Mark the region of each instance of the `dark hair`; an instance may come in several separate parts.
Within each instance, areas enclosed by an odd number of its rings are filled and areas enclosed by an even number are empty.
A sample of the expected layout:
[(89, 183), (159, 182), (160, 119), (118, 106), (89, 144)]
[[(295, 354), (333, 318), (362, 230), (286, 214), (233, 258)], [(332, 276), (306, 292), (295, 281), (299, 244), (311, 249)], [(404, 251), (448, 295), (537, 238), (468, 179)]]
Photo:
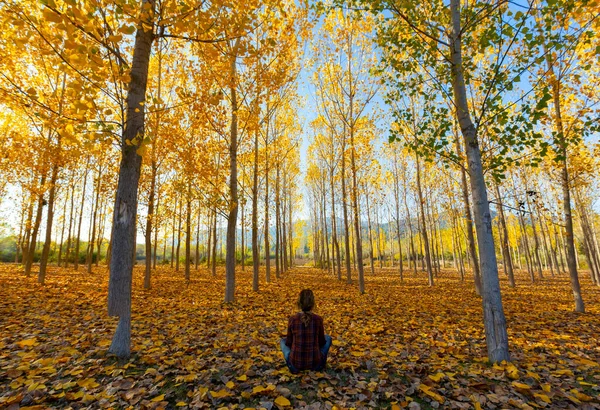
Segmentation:
[(309, 289), (303, 289), (300, 293), (297, 304), (299, 309), (302, 310), (302, 321), (305, 327), (307, 327), (311, 320), (311, 316), (308, 313), (314, 308), (315, 304), (314, 293)]

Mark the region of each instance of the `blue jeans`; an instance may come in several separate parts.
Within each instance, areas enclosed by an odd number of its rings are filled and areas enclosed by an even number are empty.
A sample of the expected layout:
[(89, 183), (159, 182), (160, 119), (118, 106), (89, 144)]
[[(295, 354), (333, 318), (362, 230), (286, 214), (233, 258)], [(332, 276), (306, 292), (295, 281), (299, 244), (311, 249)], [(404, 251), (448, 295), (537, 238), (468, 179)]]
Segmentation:
[[(319, 371), (325, 368), (328, 352), (330, 348), (332, 343), (332, 339), (330, 335), (325, 335), (325, 345), (321, 349), (322, 358), (322, 362), (315, 370)], [(297, 373), (298, 371), (289, 361), (289, 356), (291, 352), (291, 348), (285, 344), (286, 339), (282, 338), (280, 341), (280, 346), (284, 356), (285, 361), (288, 367), (292, 373)]]

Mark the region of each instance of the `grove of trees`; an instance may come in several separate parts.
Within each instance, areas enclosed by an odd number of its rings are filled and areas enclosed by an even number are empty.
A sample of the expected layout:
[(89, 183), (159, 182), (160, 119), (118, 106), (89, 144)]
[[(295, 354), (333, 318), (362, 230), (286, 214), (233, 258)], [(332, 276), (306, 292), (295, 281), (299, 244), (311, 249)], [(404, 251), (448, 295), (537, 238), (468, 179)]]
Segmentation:
[(0, 204), (10, 217), (2, 221), (0, 258), (22, 265), (22, 272), (45, 284), (50, 264), (96, 275), (101, 263), (109, 268), (108, 313), (120, 319), (109, 350), (121, 358), (130, 356), (132, 271), (137, 259), (145, 265), (144, 289), (151, 289), (156, 265), (169, 264), (187, 282), (202, 265), (216, 277), (221, 263), (225, 268), (224, 303), (236, 301), (236, 274), (251, 269), (254, 292), (309, 258), (310, 264), (368, 294), (369, 278), (386, 269), (397, 273), (398, 282), (425, 272), (428, 286), (437, 286), (437, 278), (449, 270), (481, 297), (488, 358), (491, 362), (511, 361), (500, 283), (518, 287), (525, 271), (530, 282), (542, 282), (546, 276), (569, 275), (575, 312), (585, 312), (585, 296), (579, 281), (584, 276), (600, 287), (600, 247), (598, 241), (598, 145), (600, 68), (599, 5), (592, 1), (410, 1), (366, 0), (311, 3), (286, 0), (214, 2), (155, 0), (132, 1), (0, 0)]

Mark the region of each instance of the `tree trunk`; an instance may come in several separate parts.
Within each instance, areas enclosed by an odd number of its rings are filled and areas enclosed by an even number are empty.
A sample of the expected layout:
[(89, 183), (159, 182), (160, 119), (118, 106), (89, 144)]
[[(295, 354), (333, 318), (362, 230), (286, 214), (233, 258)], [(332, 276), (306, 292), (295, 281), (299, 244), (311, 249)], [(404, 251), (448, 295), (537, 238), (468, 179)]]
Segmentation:
[[(154, 230), (153, 251), (153, 261), (152, 268), (156, 270), (157, 260), (158, 235), (159, 227), (160, 229), (159, 221), (155, 221), (153, 229)], [(160, 215), (159, 208), (160, 197), (156, 191), (157, 196), (155, 213)], [(166, 241), (166, 236), (162, 240)], [(163, 262), (164, 260), (164, 254), (163, 256)]]
[(176, 253), (175, 262), (175, 271), (179, 273), (180, 263), (181, 238), (182, 230), (182, 206), (183, 198), (181, 198), (179, 202), (178, 220), (177, 237)]
[(374, 250), (372, 233), (371, 222), (370, 210), (369, 199), (369, 194), (367, 191), (365, 194), (366, 201), (367, 215), (367, 220), (368, 224), (367, 224), (369, 240), (370, 252), (370, 260), (371, 274), (373, 275), (375, 274), (374, 267)]
[(37, 208), (36, 215), (33, 228), (28, 246), (27, 256), (25, 264), (25, 272), (26, 276), (30, 276), (31, 272), (34, 256), (37, 244), (37, 237), (42, 218), (43, 208), (45, 204), (44, 195), (44, 186), (46, 182), (46, 177), (45, 172), (41, 178), (40, 183), (40, 187), (41, 193), (38, 194)]
[[(538, 271), (538, 277), (543, 280), (543, 273), (541, 260), (540, 255), (540, 246), (535, 219), (528, 192), (526, 192), (526, 195), (525, 195), (530, 217), (531, 224), (533, 233), (534, 243), (534, 252), (536, 267)], [(525, 190), (527, 191), (527, 186)]]
[(45, 240), (40, 261), (40, 267), (38, 277), (38, 284), (45, 284), (45, 279), (50, 249), (54, 210), (54, 206), (56, 190), (56, 183), (58, 175), (58, 165), (54, 163), (51, 173), (50, 187), (48, 205), (46, 224)]
[(276, 278), (279, 279), (280, 277), (280, 237), (280, 227), (281, 223), (280, 210), (280, 165), (277, 161), (276, 168), (275, 191), (275, 266)]
[(252, 243), (253, 274), (253, 291), (258, 292), (259, 290), (259, 273), (260, 259), (258, 233), (258, 172), (259, 150), (259, 146), (258, 131), (255, 131), (254, 138), (254, 155), (253, 174), (252, 197)]
[(547, 64), (549, 73), (552, 80), (552, 87), (554, 107), (554, 117), (557, 134), (558, 148), (558, 152), (562, 158), (561, 181), (563, 197), (563, 206), (564, 222), (566, 237), (566, 256), (572, 291), (575, 303), (575, 312), (585, 313), (585, 306), (582, 298), (576, 262), (576, 255), (574, 243), (574, 234), (571, 207), (571, 200), (569, 176), (568, 161), (568, 146), (562, 121), (560, 80), (556, 78), (554, 71), (552, 57), (549, 53), (546, 53)]
[[(61, 231), (60, 242), (57, 260), (57, 266), (60, 267), (62, 266), (62, 259), (64, 240), (65, 227), (66, 223), (67, 205), (69, 198), (68, 199), (69, 193), (69, 187), (67, 186), (65, 199), (64, 202), (62, 215), (63, 217), (61, 227)], [(16, 250), (18, 254), (18, 246)]]
[(509, 239), (507, 225), (503, 207), (503, 203), (502, 198), (498, 184), (494, 184), (497, 198), (498, 206), (498, 210), (500, 218), (500, 222), (502, 231), (502, 244), (504, 260), (504, 264), (505, 270), (509, 280), (509, 286), (514, 289), (515, 285), (514, 274), (512, 260), (509, 248)]
[(418, 197), (420, 216), (420, 224), (422, 240), (424, 247), (425, 257), (425, 261), (427, 269), (429, 287), (434, 285), (433, 273), (429, 245), (429, 241), (427, 232), (426, 219), (424, 207), (424, 199), (422, 191), (421, 180), (420, 162), (417, 156), (416, 161), (416, 174)]
[[(151, 165), (151, 181), (148, 204), (148, 209), (146, 221), (145, 244), (145, 266), (144, 289), (150, 289), (151, 285), (151, 268), (152, 246), (152, 223), (154, 212), (155, 193), (157, 168), (156, 166), (156, 162), (153, 158)], [(154, 150), (153, 146), (152, 150)]]
[(79, 213), (79, 216), (77, 232), (77, 237), (75, 246), (74, 269), (78, 271), (80, 249), (81, 235), (81, 229), (82, 225), (83, 213), (85, 201), (85, 195), (87, 184), (87, 180), (89, 172), (90, 157), (87, 158), (86, 166), (84, 174), (84, 178), (82, 187), (81, 202)]
[(244, 201), (242, 201), (241, 206), (241, 250), (240, 254), (241, 258), (241, 270), (245, 272), (245, 245), (246, 247), (245, 240), (245, 218), (244, 205)]
[(341, 281), (342, 280), (341, 267), (341, 257), (339, 243), (337, 233), (337, 225), (335, 209), (335, 200), (334, 179), (333, 166), (330, 170), (330, 181), (331, 203), (332, 232), (332, 239), (336, 254), (336, 261), (337, 279)]
[(188, 285), (190, 280), (191, 258), (191, 237), (192, 233), (191, 228), (191, 181), (188, 184), (188, 189), (186, 201), (186, 231), (185, 254), (185, 279)]
[[(145, 107), (145, 99), (151, 48), (153, 37), (152, 29), (146, 32), (145, 25), (140, 24), (135, 39), (127, 100), (127, 117), (121, 143), (122, 156), (120, 165), (119, 178), (114, 210), (109, 284), (108, 291), (108, 312), (110, 316), (119, 316), (119, 322), (109, 350), (118, 357), (125, 358), (130, 357), (131, 315), (131, 293), (133, 262), (132, 255), (135, 249), (135, 240), (138, 184), (140, 175), (141, 159), (137, 152), (144, 135)], [(142, 0), (143, 14), (150, 14), (145, 20), (153, 21), (154, 0)]]
[(92, 231), (88, 243), (88, 248), (86, 260), (87, 272), (91, 274), (92, 272), (92, 264), (93, 260), (94, 244), (96, 232), (96, 226), (98, 210), (100, 203), (101, 173), (101, 166), (99, 166), (96, 188), (96, 197), (93, 205), (93, 211), (91, 221), (92, 227)]
[(216, 275), (217, 252), (217, 211), (216, 206), (214, 210), (214, 215), (212, 229), (212, 253), (211, 262), (212, 264), (211, 268), (212, 272), (212, 276), (215, 277)]
[[(268, 143), (265, 147), (265, 162), (266, 166), (265, 171), (265, 207), (264, 236), (265, 258), (265, 262), (266, 282), (269, 283), (270, 281), (270, 262), (269, 225), (269, 178), (268, 155)], [(315, 240), (317, 239), (315, 236)]]
[(450, 7), (452, 26), (452, 48), (451, 65), (452, 81), (456, 110), (456, 115), (464, 138), (474, 205), (474, 212), (479, 249), (482, 280), (482, 297), (485, 329), (488, 358), (493, 363), (510, 360), (506, 323), (500, 290), (494, 242), (492, 232), (491, 217), (481, 158), (481, 154), (477, 139), (477, 130), (471, 120), (467, 99), (467, 93), (463, 75), (461, 40), (460, 0), (451, 0)]
[(239, 40), (236, 40), (234, 54), (231, 63), (231, 86), (230, 90), (231, 96), (231, 106), (232, 112), (231, 119), (230, 142), (229, 151), (230, 159), (229, 198), (229, 212), (227, 222), (226, 251), (226, 281), (224, 302), (227, 303), (233, 302), (235, 297), (235, 267), (236, 261), (235, 256), (236, 234), (238, 207), (238, 183), (237, 179), (238, 121), (237, 113), (238, 109), (237, 101), (236, 66), (236, 56)]
[(211, 267), (212, 245), (212, 240), (213, 212), (212, 208), (208, 207), (207, 226), (207, 254), (206, 258), (207, 268)]
[[(473, 219), (471, 211), (471, 207), (468, 189), (466, 170), (461, 165), (461, 187), (463, 199), (464, 212), (466, 224), (468, 248), (470, 260), (472, 265), (475, 290), (477, 295), (481, 296), (481, 278), (479, 261), (478, 260), (475, 239), (473, 231)], [(462, 157), (462, 145), (459, 137), (457, 134), (456, 142), (458, 155)]]
[(197, 218), (196, 229), (196, 233), (195, 254), (194, 262), (195, 266), (195, 270), (197, 271), (199, 267), (200, 251), (199, 244), (200, 246), (200, 237), (201, 215), (201, 205), (199, 200), (198, 203)]
[(346, 146), (345, 141), (345, 127), (344, 127), (342, 147), (341, 164), (341, 174), (342, 196), (342, 201), (344, 224), (345, 255), (346, 275), (346, 282), (350, 284), (352, 283), (351, 268), (350, 251), (351, 253), (350, 245), (348, 211), (347, 201), (346, 182), (345, 153)]
[(171, 250), (170, 261), (170, 267), (172, 268), (174, 267), (175, 259), (175, 236), (177, 213), (178, 197), (176, 194), (175, 199), (175, 201), (173, 209), (172, 232)]

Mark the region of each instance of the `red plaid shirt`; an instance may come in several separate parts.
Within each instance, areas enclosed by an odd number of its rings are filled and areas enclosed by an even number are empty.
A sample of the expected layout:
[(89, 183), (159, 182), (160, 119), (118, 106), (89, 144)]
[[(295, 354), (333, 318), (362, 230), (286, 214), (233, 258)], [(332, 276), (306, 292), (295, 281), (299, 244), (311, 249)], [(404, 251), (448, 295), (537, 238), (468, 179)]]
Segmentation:
[(323, 319), (319, 316), (313, 313), (308, 313), (312, 319), (306, 328), (302, 322), (303, 313), (297, 313), (289, 318), (286, 341), (285, 343), (291, 350), (288, 361), (298, 370), (309, 370), (318, 368), (322, 363), (322, 355), (320, 349), (326, 344), (324, 332)]

